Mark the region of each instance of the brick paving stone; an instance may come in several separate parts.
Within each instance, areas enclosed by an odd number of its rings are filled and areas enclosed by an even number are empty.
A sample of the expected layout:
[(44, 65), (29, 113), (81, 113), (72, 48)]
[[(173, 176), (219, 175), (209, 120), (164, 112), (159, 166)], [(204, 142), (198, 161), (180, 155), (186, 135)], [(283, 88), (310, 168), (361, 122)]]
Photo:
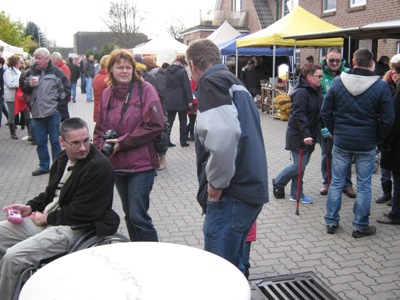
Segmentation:
[[(381, 195), (380, 178), (379, 170), (372, 178), (372, 195), (370, 223), (377, 226), (377, 235), (356, 240), (351, 237), (354, 199), (350, 199), (343, 194), (340, 226), (335, 235), (326, 234), (324, 216), (327, 197), (319, 194), (322, 181), (320, 170), (321, 149), (317, 144), (305, 172), (304, 180), (304, 191), (306, 195), (313, 198), (315, 202), (310, 205), (300, 204), (299, 216), (295, 215), (296, 204), (288, 200), (290, 185), (286, 187), (286, 199), (275, 199), (272, 194), (271, 181), (286, 165), (291, 163), (289, 152), (284, 149), (287, 122), (281, 122), (264, 113), (260, 114), (267, 155), (270, 190), (270, 202), (262, 209), (257, 222), (257, 241), (252, 243), (250, 279), (312, 271), (329, 287), (343, 299), (358, 300), (379, 300), (400, 299), (400, 250), (400, 226), (379, 225), (375, 220), (390, 209), (386, 204), (376, 204), (375, 200)], [(203, 249), (202, 225), (204, 217), (196, 200), (197, 182), (195, 163), (194, 143), (190, 141), (190, 147), (180, 148), (178, 131), (179, 123), (176, 119), (172, 132), (172, 140), (177, 146), (167, 151), (167, 169), (158, 172), (151, 197), (150, 214), (158, 231), (160, 241), (183, 244)], [(10, 139), (4, 117), (0, 129), (0, 206), (12, 203), (24, 202), (45, 189), (49, 175), (33, 177), (30, 173), (37, 168), (38, 162), (35, 146), (27, 141)], [(77, 103), (69, 103), (70, 116), (79, 116), (87, 121), (91, 132), (94, 128), (93, 115), (93, 103), (86, 102), (85, 95), (81, 95), (78, 88)], [(122, 218), (119, 232), (127, 234), (120, 200), (115, 188), (114, 208)], [(355, 191), (357, 190), (354, 165), (351, 172)], [(252, 300), (263, 299), (258, 293), (252, 292)], [(18, 127), (17, 132), (19, 137), (26, 135), (26, 130), (22, 132)], [(4, 220), (5, 214), (0, 214), (0, 220)]]

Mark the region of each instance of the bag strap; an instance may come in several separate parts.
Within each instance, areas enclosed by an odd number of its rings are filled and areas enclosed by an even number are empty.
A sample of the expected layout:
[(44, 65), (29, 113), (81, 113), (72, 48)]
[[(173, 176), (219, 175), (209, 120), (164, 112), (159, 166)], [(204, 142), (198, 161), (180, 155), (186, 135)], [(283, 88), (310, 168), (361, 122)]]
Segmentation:
[[(130, 98), (132, 91), (133, 87), (133, 83), (132, 80), (129, 84), (128, 89), (128, 91), (123, 105), (121, 111), (121, 116), (118, 125), (116, 129), (118, 131), (120, 125), (122, 121), (124, 113), (126, 112)], [(108, 120), (108, 116), (110, 108), (111, 100), (111, 92), (110, 95), (107, 107), (106, 120), (105, 124), (107, 124)]]

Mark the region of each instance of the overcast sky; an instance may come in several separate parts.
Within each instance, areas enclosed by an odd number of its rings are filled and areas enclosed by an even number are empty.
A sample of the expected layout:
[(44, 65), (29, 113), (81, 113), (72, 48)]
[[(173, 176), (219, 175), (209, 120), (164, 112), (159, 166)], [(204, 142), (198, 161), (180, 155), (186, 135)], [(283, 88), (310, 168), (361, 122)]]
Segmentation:
[[(71, 0), (64, 2), (46, 0), (36, 1), (19, 0), (18, 3), (10, 0), (2, 0), (0, 10), (9, 15), (12, 21), (20, 21), (25, 24), (30, 21), (35, 23), (45, 34), (48, 39), (56, 41), (57, 46), (66, 47), (73, 47), (73, 35), (79, 31), (108, 31), (101, 18), (107, 17), (108, 10), (111, 2), (120, 2), (117, 0)], [(216, 0), (171, 0), (167, 1), (161, 0), (135, 0), (138, 6), (138, 10), (144, 14), (146, 20), (141, 25), (141, 32), (152, 38), (158, 35), (166, 35), (166, 29), (171, 19), (178, 18), (192, 14), (200, 10), (213, 10), (215, 5)]]

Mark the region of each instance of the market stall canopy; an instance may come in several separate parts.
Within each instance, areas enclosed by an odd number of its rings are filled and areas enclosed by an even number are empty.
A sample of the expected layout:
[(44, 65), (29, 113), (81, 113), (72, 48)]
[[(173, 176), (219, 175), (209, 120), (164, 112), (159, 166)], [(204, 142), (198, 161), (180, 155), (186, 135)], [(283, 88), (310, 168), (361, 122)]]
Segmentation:
[(162, 37), (157, 37), (146, 43), (131, 49), (133, 54), (141, 54), (145, 56), (148, 55), (155, 55), (158, 64), (160, 65), (165, 62), (172, 63), (177, 55), (185, 55), (188, 46), (178, 41), (171, 37), (167, 36), (160, 36)]
[[(257, 47), (240, 48), (236, 49), (236, 42), (237, 38), (233, 38), (233, 39), (229, 41), (222, 44), (218, 45), (219, 50), (220, 48), (221, 55), (225, 55), (227, 56), (232, 55), (236, 55), (236, 50), (238, 50), (238, 56), (273, 56), (273, 50), (269, 48), (263, 47)], [(283, 47), (276, 49), (276, 56), (293, 56), (294, 51), (292, 47), (288, 48)], [(240, 34), (239, 38), (246, 36), (248, 34)]]
[(206, 38), (212, 41), (217, 45), (224, 43), (240, 36), (242, 34), (237, 30), (231, 26), (229, 22), (225, 20), (223, 24), (209, 36)]
[(0, 52), (1, 52), (3, 57), (7, 58), (15, 54), (17, 55), (26, 56), (26, 53), (24, 53), (23, 48), (18, 47), (10, 45), (1, 40), (0, 41)]
[(282, 36), (283, 39), (308, 40), (310, 39), (331, 38), (340, 37), (344, 38), (351, 37), (357, 39), (390, 39), (388, 38), (399, 39), (400, 37), (400, 20), (391, 20), (389, 21), (377, 22), (358, 27), (345, 28), (338, 30), (324, 31), (320, 31), (311, 33), (291, 34)]
[(274, 45), (278, 46), (295, 47), (308, 47), (325, 46), (323, 47), (339, 46), (343, 46), (343, 38), (338, 38), (322, 39), (302, 41), (296, 41), (293, 39), (283, 39), (282, 36), (304, 33), (308, 33), (325, 31), (340, 30), (341, 28), (324, 21), (298, 5), (295, 9), (285, 16), (266, 28), (242, 38), (239, 38), (236, 43), (238, 48), (245, 47), (262, 47)]

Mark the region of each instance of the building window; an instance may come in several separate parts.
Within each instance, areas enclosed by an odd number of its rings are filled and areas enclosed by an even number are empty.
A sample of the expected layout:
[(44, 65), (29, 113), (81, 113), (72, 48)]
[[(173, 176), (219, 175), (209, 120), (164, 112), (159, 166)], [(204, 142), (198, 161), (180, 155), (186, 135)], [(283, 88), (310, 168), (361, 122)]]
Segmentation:
[(233, 0), (233, 11), (242, 11), (242, 0)]
[(324, 13), (329, 12), (337, 11), (336, 10), (336, 0), (323, 0), (323, 11)]
[(350, 7), (354, 7), (359, 6), (366, 5), (366, 0), (350, 0)]
[(282, 9), (282, 16), (284, 16), (291, 12), (292, 10), (298, 6), (298, 4), (299, 0), (284, 0), (283, 6)]

